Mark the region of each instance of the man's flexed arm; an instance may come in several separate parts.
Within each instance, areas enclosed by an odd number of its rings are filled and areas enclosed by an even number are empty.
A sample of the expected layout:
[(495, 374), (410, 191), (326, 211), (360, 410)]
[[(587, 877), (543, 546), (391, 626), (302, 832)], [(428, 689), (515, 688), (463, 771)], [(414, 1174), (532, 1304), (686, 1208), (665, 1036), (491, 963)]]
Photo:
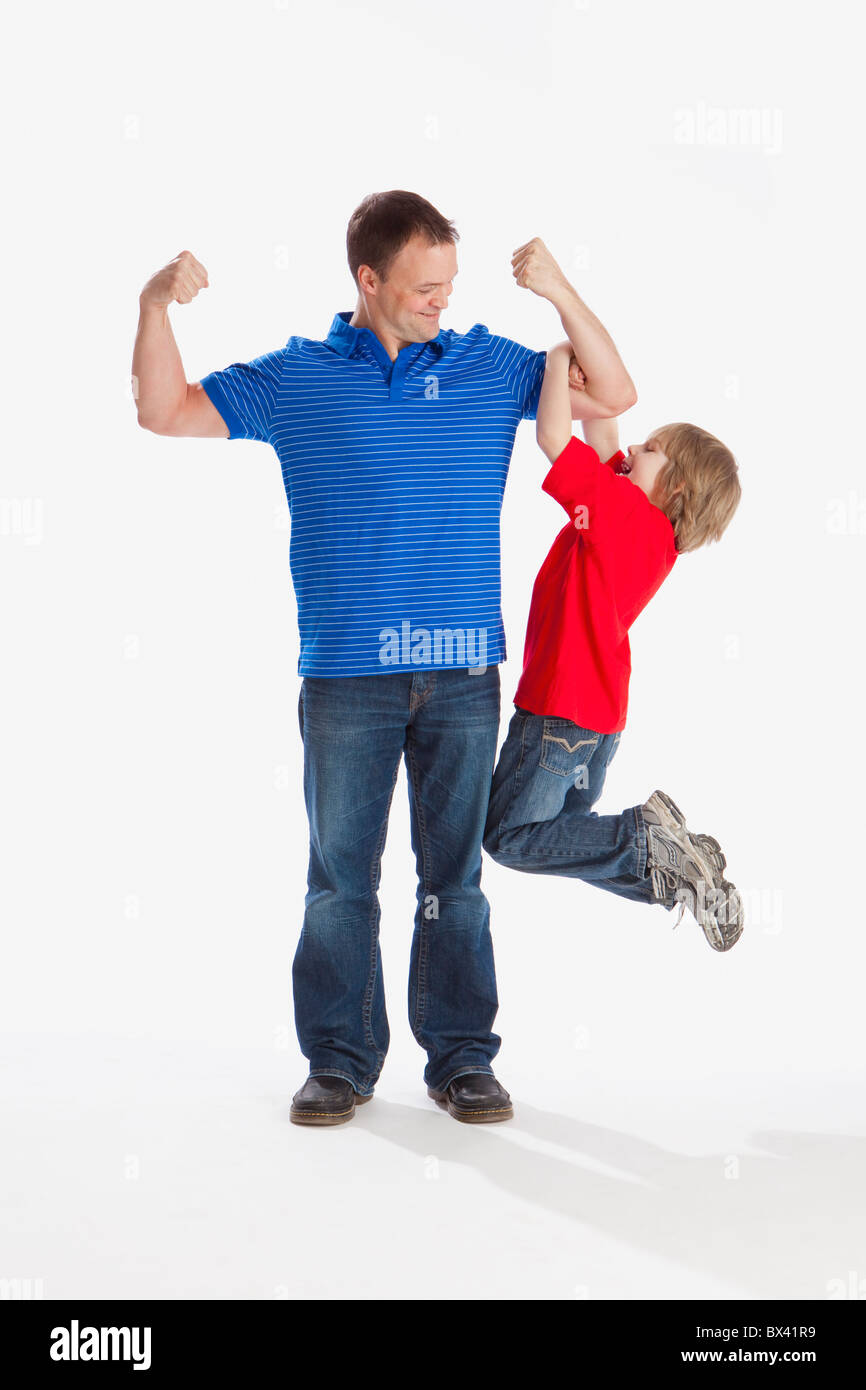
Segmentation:
[(582, 301), (543, 242), (537, 237), (515, 250), (512, 260), (513, 273), (518, 284), (549, 300), (557, 310), (585, 382), (585, 389), (571, 389), (572, 419), (598, 418), (600, 414), (617, 415), (631, 407), (638, 400), (635, 387), (607, 330)]
[(139, 298), (140, 312), (132, 363), (133, 391), (140, 426), (158, 434), (210, 437), (227, 437), (229, 432), (224, 420), (197, 383), (188, 383), (168, 315), (168, 307), (173, 302), (188, 304), (208, 282), (206, 268), (186, 249), (150, 278)]

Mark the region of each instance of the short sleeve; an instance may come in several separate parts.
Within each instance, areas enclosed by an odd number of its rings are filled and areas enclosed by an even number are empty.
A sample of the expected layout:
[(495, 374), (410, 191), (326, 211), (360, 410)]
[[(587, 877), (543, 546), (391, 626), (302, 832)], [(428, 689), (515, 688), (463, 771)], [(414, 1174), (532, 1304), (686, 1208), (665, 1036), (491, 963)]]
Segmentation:
[(224, 369), (212, 372), (201, 379), (201, 386), (229, 428), (229, 439), (247, 439), (270, 442), (277, 395), (282, 375), (286, 351), (284, 347), (246, 362), (235, 362)]
[(542, 489), (560, 503), (588, 542), (601, 540), (609, 524), (620, 526), (649, 504), (635, 484), (616, 475), (615, 466), (621, 452), (616, 454), (603, 465), (596, 451), (577, 437), (572, 438), (554, 462), (542, 483)]
[(490, 336), (490, 351), (497, 368), (506, 382), (521, 411), (521, 419), (535, 420), (542, 385), (547, 355), (546, 350), (536, 351), (503, 337)]

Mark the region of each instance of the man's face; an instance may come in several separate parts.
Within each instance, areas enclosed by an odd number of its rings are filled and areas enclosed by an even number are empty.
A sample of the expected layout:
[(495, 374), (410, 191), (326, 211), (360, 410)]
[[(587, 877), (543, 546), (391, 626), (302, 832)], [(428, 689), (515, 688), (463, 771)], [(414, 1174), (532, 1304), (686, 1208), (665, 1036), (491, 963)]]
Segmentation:
[(422, 342), (434, 339), (440, 330), (440, 316), (447, 307), (457, 269), (456, 247), (450, 243), (431, 245), (420, 235), (410, 239), (389, 265), (385, 282), (374, 276), (370, 286), (364, 286), (369, 302), (375, 304), (375, 310), (395, 336), (407, 342)]

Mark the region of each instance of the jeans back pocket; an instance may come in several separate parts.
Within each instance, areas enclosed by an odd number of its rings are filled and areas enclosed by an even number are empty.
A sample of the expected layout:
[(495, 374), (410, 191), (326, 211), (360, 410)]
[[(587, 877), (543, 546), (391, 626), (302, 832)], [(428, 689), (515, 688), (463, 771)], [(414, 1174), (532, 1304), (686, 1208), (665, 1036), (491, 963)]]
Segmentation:
[(541, 751), (539, 762), (540, 767), (562, 776), (575, 776), (590, 760), (601, 738), (600, 733), (582, 727), (566, 719), (544, 718)]

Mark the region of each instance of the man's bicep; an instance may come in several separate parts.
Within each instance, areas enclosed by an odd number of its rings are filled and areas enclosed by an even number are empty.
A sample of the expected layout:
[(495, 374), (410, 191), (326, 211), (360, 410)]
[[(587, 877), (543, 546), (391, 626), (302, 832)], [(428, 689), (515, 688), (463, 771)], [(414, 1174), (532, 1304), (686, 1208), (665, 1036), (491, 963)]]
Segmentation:
[(228, 424), (203, 389), (200, 382), (187, 383), (185, 401), (172, 422), (158, 433), (174, 437), (216, 437), (228, 438), (230, 433)]
[(228, 428), (228, 438), (270, 442), (277, 397), (286, 359), (285, 347), (245, 362), (235, 362), (224, 368), (207, 374), (197, 383)]

